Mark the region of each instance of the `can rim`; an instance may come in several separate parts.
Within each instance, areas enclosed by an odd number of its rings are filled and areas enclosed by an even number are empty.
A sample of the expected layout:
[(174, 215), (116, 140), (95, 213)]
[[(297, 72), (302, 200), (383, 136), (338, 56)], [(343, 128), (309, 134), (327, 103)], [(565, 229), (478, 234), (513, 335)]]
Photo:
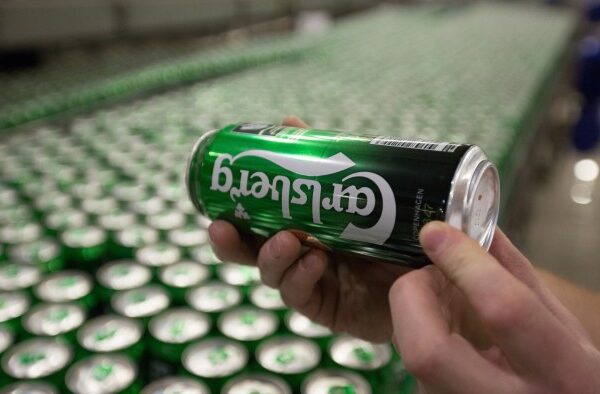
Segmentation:
[(195, 158), (200, 148), (207, 139), (215, 134), (219, 129), (213, 129), (201, 135), (195, 143), (188, 157), (186, 170), (185, 177), (185, 182), (188, 195), (190, 199), (195, 207), (201, 214), (205, 214), (205, 211), (201, 204), (194, 187), (192, 187), (190, 182), (191, 178), (192, 166), (195, 162), (194, 158)]

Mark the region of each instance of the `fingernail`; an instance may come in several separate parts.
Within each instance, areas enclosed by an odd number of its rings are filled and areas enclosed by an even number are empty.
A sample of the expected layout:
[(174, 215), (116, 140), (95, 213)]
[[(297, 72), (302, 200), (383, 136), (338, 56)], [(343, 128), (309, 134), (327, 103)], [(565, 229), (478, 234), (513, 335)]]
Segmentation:
[(272, 258), (274, 259), (278, 259), (281, 255), (281, 235), (279, 232), (272, 240), (269, 244), (269, 254), (270, 252)]
[(434, 253), (439, 251), (443, 249), (447, 236), (447, 229), (445, 224), (438, 222), (431, 222), (424, 227), (421, 231), (420, 236), (420, 242), (424, 250), (430, 252)]

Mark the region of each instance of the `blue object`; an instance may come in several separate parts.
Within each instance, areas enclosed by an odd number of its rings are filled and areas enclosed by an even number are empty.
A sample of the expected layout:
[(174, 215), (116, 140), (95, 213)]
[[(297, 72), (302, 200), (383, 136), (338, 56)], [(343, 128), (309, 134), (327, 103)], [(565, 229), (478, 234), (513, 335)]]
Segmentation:
[(580, 117), (573, 130), (572, 139), (575, 148), (580, 151), (588, 151), (596, 147), (600, 138), (600, 127), (598, 106), (596, 102), (586, 104), (583, 108)]
[(579, 47), (578, 78), (577, 85), (578, 89), (587, 101), (592, 102), (596, 101), (600, 96), (600, 39), (593, 36), (588, 36), (582, 40)]

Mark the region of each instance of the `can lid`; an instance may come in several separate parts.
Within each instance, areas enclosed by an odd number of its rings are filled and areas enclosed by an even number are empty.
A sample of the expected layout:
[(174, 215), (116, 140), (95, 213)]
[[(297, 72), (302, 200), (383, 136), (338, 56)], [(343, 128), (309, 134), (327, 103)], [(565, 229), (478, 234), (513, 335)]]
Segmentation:
[(200, 228), (196, 225), (187, 225), (182, 227), (171, 230), (168, 234), (168, 240), (173, 243), (179, 246), (188, 248), (205, 244), (208, 242), (208, 233), (204, 228)]
[(125, 356), (116, 354), (112, 355), (94, 355), (86, 358), (76, 363), (70, 367), (65, 378), (66, 384), (69, 390), (76, 394), (92, 393), (97, 394), (109, 394), (118, 393), (132, 385), (137, 376), (137, 368), (130, 358)]
[(0, 325), (0, 354), (3, 354), (5, 350), (9, 348), (13, 343), (15, 338), (14, 337), (13, 333), (4, 325)]
[(5, 373), (14, 378), (21, 379), (34, 379), (43, 378), (52, 374), (66, 367), (71, 360), (72, 356), (71, 348), (65, 344), (56, 341), (52, 339), (34, 338), (19, 343), (14, 346), (5, 353), (2, 358), (2, 368)]
[(26, 330), (35, 335), (42, 336), (54, 336), (69, 332), (81, 326), (85, 320), (85, 311), (78, 305), (70, 303), (53, 304), (45, 303), (41, 303), (33, 307), (23, 318), (23, 325)]
[(331, 357), (337, 364), (347, 368), (366, 371), (378, 369), (386, 365), (391, 361), (392, 351), (389, 344), (376, 344), (346, 335), (340, 335), (333, 340), (330, 346), (329, 351)]
[(84, 348), (93, 352), (116, 352), (127, 348), (137, 343), (141, 340), (143, 333), (142, 326), (136, 321), (132, 319), (116, 315), (109, 314), (100, 316), (88, 321), (80, 328), (77, 334), (78, 343)]
[(301, 394), (327, 394), (340, 392), (341, 393), (371, 394), (372, 390), (368, 382), (363, 377), (356, 373), (348, 371), (331, 369), (327, 370), (319, 370), (309, 375), (302, 384)]
[(307, 339), (289, 336), (282, 336), (263, 341), (256, 351), (256, 357), (259, 364), (267, 370), (279, 374), (295, 374), (307, 372), (317, 366), (321, 358), (321, 352), (318, 346), (312, 341)]
[(233, 339), (241, 341), (253, 341), (265, 338), (273, 334), (278, 329), (278, 320), (275, 314), (271, 312), (248, 306), (244, 306), (233, 309), (222, 314), (217, 323), (220, 331), (226, 336)]
[(137, 250), (135, 254), (136, 260), (143, 265), (153, 267), (161, 267), (173, 264), (180, 260), (181, 256), (181, 251), (177, 246), (164, 242), (160, 242), (145, 246)]
[(191, 258), (205, 265), (213, 265), (222, 264), (222, 262), (215, 254), (210, 244), (207, 244), (202, 246), (196, 247), (191, 250)]
[(260, 308), (270, 310), (281, 310), (286, 308), (286, 307), (281, 297), (280, 290), (271, 288), (263, 284), (257, 286), (252, 288), (250, 292), (250, 300), (252, 304)]
[(146, 199), (135, 200), (130, 203), (131, 210), (136, 213), (142, 215), (153, 215), (157, 214), (161, 212), (165, 209), (165, 204), (163, 199), (157, 196), (153, 196)]
[(152, 336), (165, 343), (176, 344), (184, 343), (204, 337), (210, 329), (210, 321), (206, 315), (187, 307), (181, 307), (168, 310), (152, 318), (149, 323), (149, 331)]
[(93, 226), (84, 226), (82, 227), (76, 227), (67, 229), (62, 233), (61, 238), (64, 244), (69, 247), (76, 248), (83, 248), (96, 246), (106, 241), (107, 237), (106, 232), (99, 227)]
[(40, 225), (32, 221), (22, 221), (11, 225), (5, 226), (0, 229), (0, 241), (10, 244), (15, 244), (31, 242), (41, 237), (43, 231)]
[(260, 283), (260, 273), (258, 267), (245, 265), (234, 263), (224, 263), (219, 266), (218, 274), (220, 279), (225, 283), (236, 286), (247, 286)]
[(174, 264), (161, 268), (159, 274), (159, 278), (162, 283), (168, 286), (179, 288), (187, 288), (199, 285), (207, 280), (210, 276), (210, 272), (207, 267), (196, 262), (190, 261), (181, 261)]
[(209, 389), (202, 383), (196, 380), (190, 378), (179, 376), (173, 376), (171, 377), (166, 377), (151, 383), (144, 388), (141, 392), (141, 394), (170, 394), (174, 393), (191, 394), (210, 394)]
[(0, 267), (0, 291), (9, 291), (29, 288), (37, 284), (41, 279), (41, 273), (38, 267), (34, 265), (27, 265), (12, 263)]
[(292, 311), (286, 316), (285, 323), (288, 329), (293, 333), (302, 337), (317, 339), (315, 338), (324, 338), (332, 335), (332, 332), (328, 328), (316, 323), (315, 323), (305, 316), (296, 311)]
[(119, 231), (116, 236), (118, 243), (126, 247), (136, 248), (155, 243), (159, 240), (159, 235), (158, 231), (147, 226), (139, 224), (136, 224)]
[(213, 281), (189, 290), (186, 294), (186, 302), (193, 308), (202, 312), (219, 312), (240, 304), (242, 300), (242, 296), (240, 292), (236, 287), (222, 283), (222, 282)]
[(81, 271), (71, 270), (64, 270), (49, 275), (41, 281), (38, 285), (34, 287), (34, 293), (38, 299), (48, 302), (64, 302), (77, 300), (82, 298), (87, 295), (92, 291), (93, 287), (92, 281), (88, 274)]
[(288, 384), (282, 379), (274, 375), (254, 373), (252, 374), (245, 374), (237, 377), (227, 382), (222, 391), (223, 394), (251, 394), (255, 393), (266, 394), (291, 394), (292, 392)]
[(0, 292), (0, 323), (8, 321), (20, 317), (26, 313), (30, 305), (30, 299), (24, 291), (12, 291), (10, 292)]
[(115, 293), (111, 299), (111, 306), (115, 311), (124, 316), (134, 318), (138, 318), (152, 316), (167, 308), (171, 302), (165, 289), (158, 285), (147, 285), (142, 287)]
[(39, 382), (29, 382), (21, 381), (12, 384), (3, 389), (2, 394), (58, 394), (58, 391), (51, 385), (47, 383)]
[(46, 225), (52, 229), (57, 230), (62, 230), (75, 227), (84, 227), (87, 223), (87, 218), (86, 214), (76, 209), (66, 209), (53, 212), (47, 216), (46, 221)]
[(500, 190), (499, 175), (497, 169), (487, 158), (484, 152), (478, 146), (472, 146), (465, 154), (461, 160), (453, 178), (446, 209), (446, 222), (454, 227), (463, 231), (480, 244), (484, 249), (488, 250), (492, 242), (498, 218), (500, 201)]
[(140, 287), (150, 282), (152, 274), (149, 268), (130, 260), (118, 260), (102, 265), (96, 273), (96, 278), (100, 284), (109, 289), (116, 290), (127, 290)]
[(234, 341), (222, 338), (205, 339), (187, 347), (182, 356), (182, 366), (189, 372), (196, 376), (206, 378), (228, 377), (242, 370), (246, 365), (249, 357), (246, 348)]
[(60, 245), (56, 242), (48, 238), (43, 238), (35, 241), (14, 246), (10, 251), (10, 258), (15, 261), (28, 264), (37, 264), (47, 262), (59, 256), (60, 252)]
[(116, 231), (121, 230), (135, 224), (137, 219), (133, 213), (119, 210), (114, 211), (109, 213), (101, 216), (98, 219), (98, 224), (103, 228), (110, 231)]

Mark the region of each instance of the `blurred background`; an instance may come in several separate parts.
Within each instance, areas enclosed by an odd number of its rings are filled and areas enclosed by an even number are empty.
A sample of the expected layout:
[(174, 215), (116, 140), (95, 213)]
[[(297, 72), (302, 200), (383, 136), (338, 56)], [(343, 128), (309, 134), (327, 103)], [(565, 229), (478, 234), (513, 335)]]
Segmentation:
[(261, 286), (255, 269), (220, 261), (211, 253), (205, 226), (187, 199), (183, 179), (187, 155), (194, 141), (205, 131), (240, 121), (280, 122), (285, 115), (297, 115), (314, 127), (431, 140), (480, 144), (500, 170), (502, 195), (500, 225), (535, 264), (587, 288), (600, 290), (600, 211), (598, 177), (600, 70), (600, 2), (557, 1), (201, 0), (0, 0), (0, 354), (0, 386), (29, 387), (36, 381), (41, 392), (139, 392), (142, 387), (168, 375), (176, 378), (156, 382), (152, 394), (187, 387), (189, 393), (355, 393), (412, 392), (414, 383), (388, 345), (376, 345), (331, 333), (284, 308), (277, 292)]

